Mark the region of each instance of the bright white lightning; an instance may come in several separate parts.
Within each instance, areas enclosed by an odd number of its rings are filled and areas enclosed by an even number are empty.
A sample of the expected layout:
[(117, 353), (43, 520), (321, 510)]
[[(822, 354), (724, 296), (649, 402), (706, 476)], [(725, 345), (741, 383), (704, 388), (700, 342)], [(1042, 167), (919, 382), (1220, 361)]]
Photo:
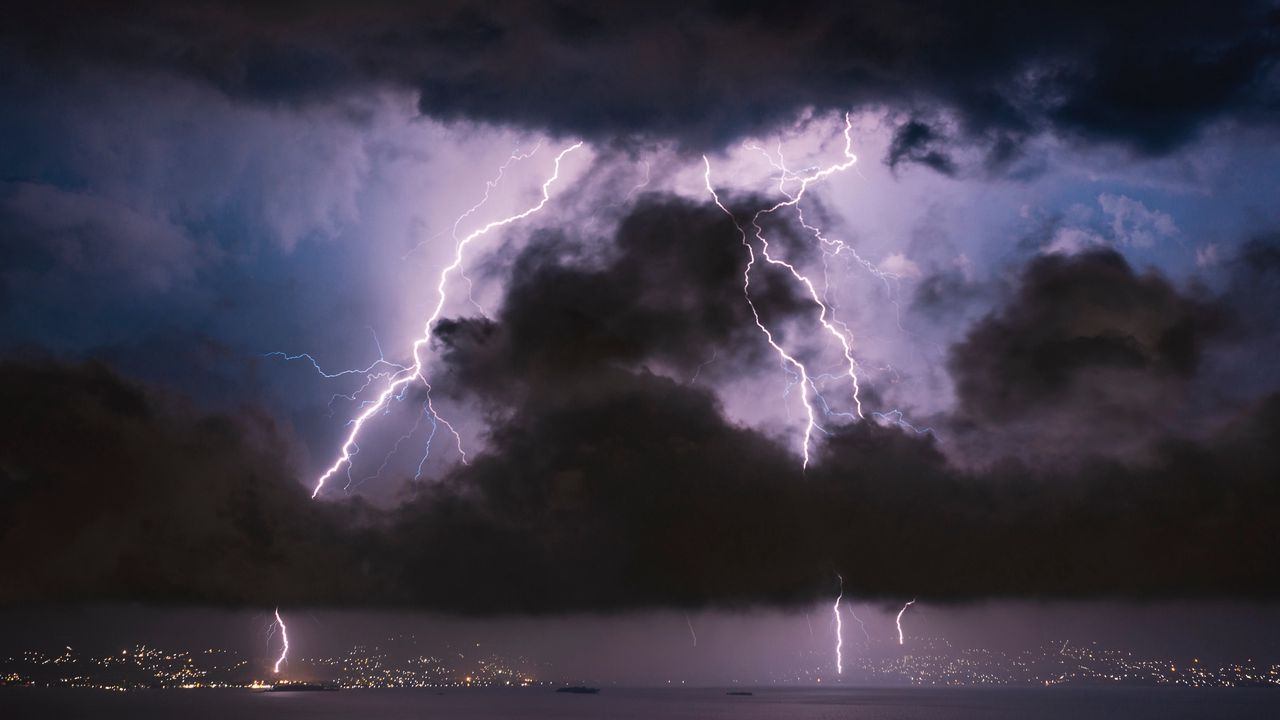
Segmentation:
[[(857, 160), (852, 151), (852, 120), (847, 113), (845, 119), (843, 161), (803, 175), (792, 173), (782, 165), (783, 177), (779, 187), (789, 178), (798, 179), (801, 184), (795, 193), (782, 192), (788, 198), (755, 213), (751, 221), (754, 238), (759, 242), (764, 262), (784, 269), (805, 288), (810, 299), (818, 308), (818, 321), (827, 333), (838, 342), (842, 349), (857, 419), (863, 419), (856, 359), (853, 355), (851, 335), (846, 325), (834, 318), (828, 305), (812, 280), (792, 264), (771, 254), (769, 242), (760, 223), (761, 217), (789, 207), (797, 208), (810, 186), (836, 173), (852, 168)], [(818, 390), (808, 368), (780, 345), (762, 321), (750, 295), (750, 274), (756, 262), (756, 251), (746, 231), (718, 197), (710, 180), (710, 160), (704, 155), (704, 183), (716, 205), (732, 219), (741, 236), (741, 242), (748, 251), (748, 261), (744, 274), (744, 293), (750, 306), (757, 326), (782, 360), (784, 368), (789, 366), (799, 375), (800, 395), (807, 416), (803, 440), (803, 467), (807, 468), (810, 461), (810, 447), (814, 430), (819, 429), (811, 396), (818, 396)], [(805, 223), (801, 214), (801, 224), (824, 244), (831, 244), (817, 228)]]
[[(859, 255), (853, 247), (839, 240), (827, 237), (820, 227), (809, 224), (805, 218), (798, 194), (792, 194), (786, 188), (786, 182), (804, 178), (803, 172), (809, 172), (817, 168), (811, 168), (798, 172), (787, 168), (780, 141), (776, 150), (777, 159), (758, 145), (753, 144), (745, 146), (761, 153), (773, 168), (779, 171), (778, 191), (793, 202), (799, 224), (818, 241), (822, 249), (824, 265), (824, 301), (829, 287), (827, 262), (830, 257), (848, 253), (862, 267), (869, 273), (884, 283), (887, 292), (892, 296), (893, 292), (893, 284), (901, 280), (901, 276), (881, 269)], [(848, 134), (846, 134), (845, 157), (851, 157)], [(846, 133), (849, 128), (849, 119), (846, 115)], [(847, 328), (841, 322), (841, 328), (848, 332)], [(897, 301), (893, 299), (893, 303), (897, 308)]]
[(703, 158), (705, 167), (704, 180), (706, 188), (715, 203), (731, 220), (740, 233), (741, 242), (748, 252), (748, 262), (743, 273), (743, 294), (752, 312), (755, 324), (778, 355), (785, 366), (789, 365), (800, 375), (801, 401), (806, 410), (807, 420), (803, 445), (803, 467), (807, 468), (810, 458), (809, 453), (810, 439), (816, 423), (814, 409), (808, 395), (811, 383), (806, 366), (790, 354), (776, 341), (771, 331), (762, 321), (750, 293), (750, 275), (756, 261), (756, 254), (745, 231), (732, 213), (722, 202), (715, 191), (710, 179), (711, 169), (709, 160), (704, 154)]
[(840, 604), (843, 594), (843, 580), (841, 575), (837, 574), (839, 582), (839, 593), (833, 606), (833, 613), (835, 617), (836, 627), (836, 651), (837, 673), (841, 675), (843, 670), (842, 653), (843, 638), (842, 635), (842, 617), (840, 611)]
[(901, 623), (903, 615), (908, 608), (916, 602), (916, 599), (914, 599), (904, 604), (904, 605), (897, 614), (895, 621), (898, 634), (898, 640), (900, 646), (904, 644), (904, 636)]
[[(783, 192), (789, 198), (756, 213), (752, 220), (756, 238), (761, 244), (761, 254), (768, 263), (786, 269), (807, 291), (811, 300), (819, 309), (819, 322), (831, 337), (839, 343), (842, 349), (852, 387), (851, 393), (858, 418), (863, 418), (856, 361), (853, 356), (852, 343), (847, 326), (834, 319), (829, 307), (817, 290), (812, 280), (801, 272), (793, 265), (772, 255), (760, 221), (761, 217), (785, 208), (795, 207), (799, 212), (799, 205), (810, 185), (834, 174), (852, 168), (858, 160), (852, 151), (852, 120), (846, 113), (844, 135), (845, 143), (843, 151), (845, 161), (821, 169), (811, 174), (799, 177), (801, 187), (793, 194)], [(819, 229), (806, 223), (801, 212), (799, 222), (824, 244), (828, 243)], [(784, 165), (784, 180), (787, 174)]]
[(273, 673), (278, 674), (280, 671), (280, 667), (286, 660), (289, 648), (289, 643), (287, 633), (287, 628), (280, 615), (277, 607), (274, 614), (275, 622), (279, 627), (281, 635), (282, 645), (281, 651), (279, 656), (275, 662), (273, 669)]
[[(444, 309), (447, 298), (446, 286), (452, 274), (461, 268), (465, 249), (468, 244), (491, 231), (526, 218), (542, 210), (550, 199), (550, 188), (558, 179), (563, 158), (583, 145), (580, 141), (563, 149), (555, 158), (553, 174), (542, 184), (541, 198), (536, 204), (520, 212), (486, 224), (457, 241), (452, 262), (442, 269), (437, 286), (437, 302), (425, 325), (424, 334), (412, 345), (413, 365), (392, 375), (387, 385), (376, 399), (350, 422), (351, 429), (340, 449), (339, 458), (317, 479), (311, 498), (317, 497), (328, 479), (350, 462), (358, 448), (357, 441), (364, 426), (371, 418), (383, 411), (392, 399), (404, 391), (412, 383), (419, 380), (430, 389), (425, 375), (426, 363), (422, 351), (430, 342), (433, 329)], [(437, 415), (432, 408), (433, 417), (452, 431), (459, 442), (459, 451), (462, 451), (460, 438), (452, 426)]]
[[(287, 360), (308, 360), (321, 377), (335, 378), (353, 374), (365, 374), (366, 382), (352, 394), (335, 394), (330, 401), (331, 413), (333, 401), (341, 397), (353, 401), (376, 382), (389, 378), (396, 379), (400, 374), (409, 372), (412, 368), (387, 361), (375, 333), (374, 341), (378, 351), (378, 359), (366, 368), (330, 372), (321, 367), (315, 358), (306, 353), (294, 355), (278, 352), (267, 353), (265, 357), (280, 357)], [(513, 163), (533, 157), (542, 145), (540, 141), (531, 151), (524, 153), (517, 149), (498, 170), (496, 176), (487, 182), (483, 196), (454, 222), (452, 236), (457, 244), (464, 239), (457, 236), (462, 221), (475, 213), (488, 202), (491, 194)], [(454, 437), (459, 454), (465, 464), (467, 459), (460, 435), (454, 427), (436, 411), (428, 389), (422, 413), (429, 417), (432, 427), (425, 454), (419, 464), (415, 479), (420, 477), (423, 466), (430, 453), (431, 443), (440, 425), (444, 426)], [(357, 482), (350, 474), (350, 458), (348, 458), (348, 482), (345, 489), (349, 491), (355, 486), (380, 474), (402, 443), (415, 433), (423, 416), (419, 416), (410, 432), (400, 438), (374, 474)], [(471, 281), (459, 265), (458, 273), (468, 284), (468, 299), (483, 314), (483, 310), (471, 295)], [(378, 401), (363, 401), (360, 405), (361, 410), (372, 407), (375, 411), (382, 399)], [(361, 448), (353, 442), (348, 455), (353, 458)], [(403, 390), (394, 397), (399, 400), (403, 395)]]
[[(501, 182), (506, 172), (513, 163), (531, 158), (538, 152), (543, 142), (539, 140), (529, 152), (523, 153), (517, 148), (499, 168), (495, 176), (487, 182), (482, 198), (474, 205), (456, 219), (453, 225), (451, 236), (455, 243), (462, 242), (458, 235), (458, 231), (462, 222), (488, 203), (491, 193)], [(472, 281), (460, 265), (458, 271), (467, 284), (468, 301), (484, 316), (488, 316), (474, 298)]]

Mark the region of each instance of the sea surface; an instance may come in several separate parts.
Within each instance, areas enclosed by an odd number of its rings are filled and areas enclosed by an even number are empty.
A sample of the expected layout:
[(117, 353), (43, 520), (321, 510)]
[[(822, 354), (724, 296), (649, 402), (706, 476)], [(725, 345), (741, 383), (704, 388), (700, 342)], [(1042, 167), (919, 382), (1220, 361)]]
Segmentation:
[(337, 692), (265, 693), (243, 690), (158, 690), (126, 692), (68, 689), (0, 688), (0, 719), (17, 720), (28, 718), (103, 720), (123, 719), (242, 720), (305, 718), (309, 720), (406, 720), (424, 718), (492, 720), (607, 719), (615, 720), (712, 719), (757, 720), (811, 720), (845, 718), (873, 720), (956, 720), (974, 718), (1072, 720), (1219, 718), (1280, 718), (1280, 690), (1260, 689), (1199, 690), (1163, 688), (885, 689), (752, 689), (752, 696), (729, 696), (724, 689), (603, 689), (599, 695), (558, 694), (546, 689), (494, 690), (352, 690)]

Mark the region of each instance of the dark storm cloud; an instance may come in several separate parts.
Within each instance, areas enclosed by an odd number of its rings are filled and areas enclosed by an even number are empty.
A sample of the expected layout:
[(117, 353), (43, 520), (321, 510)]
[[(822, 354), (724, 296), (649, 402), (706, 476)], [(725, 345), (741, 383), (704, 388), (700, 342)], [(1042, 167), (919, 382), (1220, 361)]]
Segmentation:
[[(1196, 284), (1180, 289), (1154, 270), (1138, 272), (1115, 250), (1096, 250), (1077, 255), (1043, 255), (1028, 262), (998, 308), (977, 321), (949, 351), (948, 368), (955, 385), (955, 407), (944, 421), (961, 454), (979, 462), (1012, 455), (1044, 462), (1073, 462), (1092, 456), (1132, 457), (1154, 452), (1162, 438), (1203, 431), (1251, 399), (1276, 389), (1278, 379), (1270, 364), (1256, 360), (1277, 344), (1275, 322), (1262, 308), (1275, 307), (1278, 271), (1266, 260), (1275, 253), (1275, 242), (1260, 238), (1247, 244), (1232, 265), (1226, 289), (1218, 294)], [(940, 284), (916, 298), (917, 305), (942, 306), (974, 290)]]
[(725, 422), (710, 393), (642, 372), (614, 371), (610, 380), (551, 402), (525, 404), (493, 430), (489, 450), (443, 480), (422, 485), (413, 498), (393, 511), (375, 512), (348, 501), (313, 503), (284, 471), (253, 423), (160, 412), (153, 398), (99, 368), (8, 365), (0, 369), (5, 406), (29, 409), (21, 423), (6, 411), (3, 483), (4, 602), (94, 600), (393, 605), (478, 613), (801, 602), (829, 593), (834, 572), (844, 573), (847, 590), (861, 595), (958, 599), (997, 596), (1272, 596), (1280, 589), (1273, 559), (1277, 490), (1272, 473), (1280, 446), (1280, 398), (1272, 397), (1209, 443), (1169, 442), (1155, 463), (1136, 467), (1097, 461), (1078, 474), (1040, 471), (1014, 464), (978, 476), (951, 468), (928, 439), (866, 424), (839, 433), (824, 445), (817, 467), (802, 475), (794, 457), (764, 435)]
[[(1207, 124), (1223, 119), (1272, 125), (1277, 119), (1277, 11), (1268, 2), (957, 3), (905, 0), (853, 5), (844, 2), (673, 2), (643, 3), (394, 3), (336, 4), (138, 3), (125, 9), (92, 3), (55, 2), (29, 6), (10, 18), (4, 43), (9, 53), (56, 76), (102, 65), (174, 73), (210, 84), (233, 96), (268, 103), (321, 102), (381, 85), (415, 89), (423, 112), (432, 116), (508, 123), (610, 141), (628, 137), (675, 139), (687, 146), (710, 147), (794, 119), (803, 107), (831, 110), (882, 106), (912, 114), (921, 107), (953, 119), (957, 140), (987, 148), (996, 167), (1007, 163), (1024, 140), (1045, 131), (1088, 142), (1118, 143), (1142, 154), (1163, 154), (1194, 138)], [(903, 155), (894, 162), (920, 161), (946, 171), (945, 155), (937, 151)], [(898, 133), (906, 144), (921, 128), (912, 119)]]
[[(807, 472), (781, 440), (729, 421), (709, 388), (650, 372), (647, 365), (692, 363), (716, 343), (746, 343), (721, 323), (743, 323), (731, 256), (741, 258), (735, 230), (708, 207), (652, 197), (623, 222), (614, 246), (592, 256), (551, 235), (535, 239), (516, 264), (507, 304), (492, 322), (458, 321), (440, 327), (452, 383), (492, 405), (484, 451), (436, 480), (414, 484), (396, 508), (376, 511), (353, 500), (312, 502), (292, 477), (279, 436), (255, 412), (204, 417), (95, 365), (69, 366), (41, 359), (0, 364), (0, 554), (9, 562), (0, 598), (7, 602), (90, 599), (256, 603), (397, 605), (479, 613), (802, 602), (830, 593), (836, 572), (859, 595), (963, 600), (982, 597), (1275, 596), (1280, 588), (1274, 557), (1280, 452), (1280, 395), (1259, 392), (1219, 427), (1201, 432), (1143, 431), (1146, 454), (1118, 459), (1104, 447), (1065, 463), (1006, 458), (972, 470), (952, 464), (935, 438), (865, 422), (823, 437)], [(1142, 412), (1114, 412), (1110, 432), (1137, 431), (1170, 402), (1159, 397), (1192, 382), (1223, 332), (1214, 308), (1234, 295), (1203, 301), (1107, 253), (1032, 261), (1006, 305), (978, 323), (952, 354), (964, 408), (954, 424), (1001, 429), (1017, 420), (1048, 448), (1064, 412), (1078, 412), (1072, 396), (1141, 390)], [(1260, 241), (1241, 260), (1258, 288), (1271, 282), (1272, 246)], [(649, 248), (655, 271), (629, 276), (637, 247)], [(674, 323), (671, 336), (651, 330), (658, 321)], [(621, 285), (630, 303), (617, 302), (611, 285)]]
[(1262, 329), (1270, 330), (1273, 337), (1277, 334), (1274, 327), (1274, 309), (1280, 300), (1280, 233), (1260, 234), (1246, 241), (1230, 264), (1231, 280), (1227, 293), (1238, 315), (1244, 316), (1237, 329), (1246, 332)]
[[(1280, 489), (1271, 480), (1280, 396), (1243, 408), (1225, 428), (1191, 433), (1188, 402), (1203, 356), (1239, 322), (1228, 296), (1179, 290), (1154, 272), (1137, 273), (1115, 252), (1037, 258), (1028, 264), (1004, 305), (977, 323), (951, 353), (960, 410), (947, 420), (959, 444), (981, 444), (999, 436), (984, 469), (962, 470), (944, 457), (932, 438), (864, 423), (825, 439), (815, 465), (803, 474), (778, 440), (728, 423), (710, 396), (692, 386), (617, 365), (669, 353), (656, 338), (622, 352), (601, 352), (612, 332), (641, 328), (628, 318), (663, 307), (666, 269), (627, 285), (627, 304), (612, 304), (603, 288), (627, 281), (620, 262), (590, 274), (555, 252), (537, 255), (547, 264), (521, 269), (507, 299), (520, 307), (460, 343), (444, 332), (453, 381), (473, 392), (503, 396), (509, 403), (493, 427), (485, 456), (401, 508), (400, 524), (427, 534), (407, 547), (478, 547), (490, 572), (454, 587), (472, 609), (610, 608), (665, 604), (784, 602), (821, 590), (833, 571), (845, 572), (852, 589), (875, 596), (925, 593), (938, 598), (1020, 595), (1272, 594), (1278, 587), (1262, 551), (1277, 530), (1269, 511)], [(422, 578), (461, 577), (450, 560), (425, 550), (414, 563), (433, 569)], [(485, 376), (465, 374), (485, 354), (505, 359), (500, 372)], [(551, 332), (525, 344), (510, 341), (565, 322), (574, 332)], [(1268, 251), (1258, 244), (1243, 263), (1265, 268)], [(554, 358), (552, 373), (525, 363), (532, 357)], [(593, 277), (592, 295), (565, 290)], [(528, 379), (523, 392), (512, 392), (511, 377)], [(666, 318), (682, 336), (677, 313)], [(665, 269), (668, 249), (653, 261)]]
[(913, 163), (925, 165), (944, 175), (954, 175), (956, 171), (956, 164), (945, 149), (945, 140), (937, 130), (927, 123), (919, 119), (914, 118), (899, 126), (895, 131), (885, 161), (888, 166), (895, 168), (904, 163)]
[(795, 553), (811, 546), (805, 497), (788, 492), (787, 483), (801, 480), (793, 458), (763, 435), (726, 423), (710, 393), (646, 373), (616, 370), (597, 373), (589, 387), (564, 388), (532, 397), (490, 433), (492, 449), (439, 485), (423, 486), (414, 500), (397, 510), (396, 553), (417, 569), (401, 589), (413, 597), (436, 592), (454, 599), (459, 609), (484, 612), (514, 609), (536, 611), (684, 604), (800, 600), (829, 575), (819, 558)]
[[(743, 269), (747, 258), (737, 226), (719, 208), (674, 197), (644, 195), (619, 225), (612, 243), (596, 253), (553, 235), (536, 239), (512, 262), (503, 305), (495, 320), (472, 318), (441, 321), (435, 333), (443, 343), (449, 378), (442, 385), (509, 402), (513, 391), (573, 382), (614, 365), (632, 365), (655, 362), (687, 375), (715, 356), (717, 365), (707, 367), (708, 376), (728, 367), (738, 369), (756, 364), (768, 348), (755, 341), (759, 333), (743, 293)], [(777, 324), (800, 314), (812, 314), (812, 306), (780, 272), (761, 265), (752, 276), (752, 298), (765, 321)], [(775, 229), (775, 242), (786, 243), (785, 227)]]
[(0, 362), (0, 495), (0, 540), (5, 559), (4, 599), (9, 602), (32, 600), (133, 600), (238, 603), (330, 596), (355, 600), (350, 588), (366, 589), (357, 577), (329, 571), (336, 566), (359, 574), (359, 504), (323, 505), (308, 502), (308, 494), (291, 480), (284, 464), (285, 448), (266, 416), (249, 410), (234, 416), (201, 416), (183, 408), (181, 403), (128, 383), (102, 365), (66, 366), (44, 359)]
[(1083, 423), (1103, 434), (1111, 430), (1098, 424), (1117, 419), (1124, 427), (1163, 426), (1161, 416), (1175, 415), (1182, 388), (1194, 375), (1206, 342), (1221, 328), (1226, 310), (1203, 298), (1184, 296), (1159, 274), (1137, 274), (1118, 253), (1106, 249), (1075, 256), (1046, 255), (1035, 259), (1027, 267), (1014, 294), (1000, 310), (979, 321), (951, 351), (949, 364), (961, 417), (983, 426), (1034, 420), (1070, 405), (1068, 423)]
[(990, 292), (990, 288), (972, 281), (960, 269), (948, 269), (927, 275), (919, 280), (911, 297), (910, 306), (914, 312), (932, 322), (954, 322), (976, 305)]

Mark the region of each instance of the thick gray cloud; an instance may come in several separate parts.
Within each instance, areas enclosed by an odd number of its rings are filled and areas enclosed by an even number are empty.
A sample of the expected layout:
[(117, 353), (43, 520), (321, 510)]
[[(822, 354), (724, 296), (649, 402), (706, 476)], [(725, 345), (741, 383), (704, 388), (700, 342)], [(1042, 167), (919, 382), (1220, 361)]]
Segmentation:
[(4, 239), (0, 262), (5, 271), (1, 276), (20, 274), (40, 276), (47, 272), (53, 281), (98, 281), (113, 276), (150, 290), (162, 291), (190, 278), (201, 259), (201, 250), (180, 226), (97, 196), (67, 191), (52, 186), (30, 183), (17, 183), (0, 189), (0, 236)]
[[(19, 324), (86, 339), (99, 327), (148, 323), (83, 301), (128, 269), (157, 290), (192, 280), (194, 300), (146, 310), (184, 327), (174, 342), (132, 343), (116, 356), (142, 356), (149, 377), (176, 377), (187, 394), (222, 394), (220, 415), (196, 409), (107, 368), (34, 357), (0, 363), (0, 554), (14, 559), (0, 601), (127, 600), (239, 603), (388, 604), (482, 613), (801, 602), (828, 591), (838, 571), (858, 594), (962, 599), (989, 596), (1275, 596), (1277, 382), (1255, 353), (1274, 346), (1275, 239), (1260, 238), (1227, 264), (1227, 288), (1188, 289), (1107, 251), (1037, 259), (1011, 273), (1007, 296), (990, 312), (959, 301), (999, 294), (973, 287), (962, 250), (948, 250), (915, 297), (939, 318), (981, 317), (946, 354), (958, 404), (935, 419), (940, 438), (865, 422), (819, 437), (807, 472), (784, 439), (731, 421), (723, 391), (739, 375), (777, 369), (740, 292), (744, 250), (732, 222), (712, 204), (643, 195), (608, 238), (583, 240), (548, 229), (510, 242), (511, 268), (485, 268), (499, 297), (493, 317), (451, 317), (437, 324), (436, 397), (483, 410), (484, 436), (469, 466), (441, 467), (432, 482), (410, 483), (397, 507), (374, 509), (354, 500), (312, 502), (297, 484), (287, 435), (195, 371), (210, 307), (226, 313), (227, 335), (276, 342), (302, 323), (332, 331), (339, 317), (366, 319), (374, 290), (395, 296), (396, 315), (420, 313), (416, 295), (391, 292), (376, 269), (357, 279), (367, 239), (404, 229), (373, 227), (338, 252), (293, 265), (276, 256), (218, 284), (203, 278), (205, 252), (239, 252), (257, 236), (307, 253), (304, 237), (336, 235), (357, 217), (366, 176), (382, 181), (370, 193), (414, 183), (381, 174), (387, 158), (423, 161), (423, 139), (365, 143), (382, 99), (417, 93), (419, 111), (433, 118), (495, 124), (590, 139), (610, 162), (619, 143), (668, 140), (682, 150), (719, 149), (748, 134), (777, 130), (809, 110), (874, 109), (890, 120), (885, 161), (895, 169), (914, 162), (958, 179), (976, 146), (993, 174), (1015, 166), (1029, 140), (1121, 147), (1128, 155), (1168, 155), (1216, 125), (1272, 129), (1276, 120), (1276, 11), (1267, 3), (959, 5), (905, 0), (854, 8), (835, 3), (478, 4), (364, 5), (139, 4), (126, 9), (57, 1), (19, 10), (0, 33), (0, 54), (13, 69), (0, 94), (38, 101), (0, 116), (19, 141), (0, 146), (7, 168), (1, 257), (8, 282), (48, 270), (84, 284), (52, 316), (28, 311)], [(1094, 189), (1117, 245), (1158, 246), (1189, 227), (1120, 188)], [(759, 308), (798, 353), (821, 356), (813, 308), (764, 266), (753, 279)], [(817, 265), (788, 227), (769, 228), (789, 256)], [(49, 294), (38, 278), (13, 291), (25, 306)], [(81, 100), (119, 115), (77, 121)], [(295, 133), (324, 124), (310, 143)], [(916, 267), (895, 249), (894, 266)]]
[[(330, 4), (144, 3), (121, 9), (73, 1), (44, 3), (19, 11), (6, 32), (10, 57), (55, 76), (74, 74), (85, 65), (171, 73), (207, 83), (234, 97), (275, 105), (325, 102), (379, 85), (417, 90), (423, 113), (440, 118), (491, 121), (611, 141), (630, 137), (675, 140), (689, 147), (715, 146), (791, 119), (807, 106), (823, 110), (882, 106), (912, 114), (920, 108), (949, 118), (951, 139), (987, 148), (995, 167), (1009, 163), (1024, 140), (1045, 131), (1090, 143), (1117, 143), (1141, 154), (1163, 154), (1195, 138), (1206, 125), (1221, 120), (1273, 126), (1277, 118), (1276, 11), (1268, 2), (1082, 3), (987, 3), (977, 6), (925, 0), (892, 0), (854, 7), (840, 2), (655, 2), (639, 4), (557, 3), (367, 3), (358, 8)], [(944, 171), (950, 167), (942, 150), (899, 153), (891, 162), (920, 161)], [(899, 133), (903, 148), (918, 146), (924, 124), (911, 119)]]
[(990, 445), (986, 455), (1016, 453), (1031, 457), (1069, 460), (1095, 453), (1118, 454), (1148, 448), (1152, 439), (1193, 425), (1191, 398), (1206, 346), (1226, 329), (1231, 312), (1227, 304), (1203, 291), (1185, 295), (1156, 272), (1136, 273), (1117, 252), (1098, 250), (1074, 256), (1050, 255), (1032, 259), (1002, 307), (978, 321), (949, 353), (949, 368), (956, 387), (956, 406), (950, 420), (956, 433), (970, 442)]
[(266, 415), (250, 410), (228, 416), (202, 416), (184, 408), (183, 401), (124, 381), (103, 365), (64, 366), (44, 358), (3, 362), (4, 441), (0, 448), (0, 484), (5, 500), (0, 518), (7, 561), (5, 600), (139, 600), (232, 603), (259, 602), (268, 597), (354, 599), (367, 588), (346, 573), (360, 568), (359, 503), (332, 505), (309, 503), (306, 492), (288, 477), (282, 440)]
[[(448, 377), (440, 385), (448, 391), (471, 392), (504, 402), (547, 385), (568, 384), (611, 367), (655, 363), (688, 377), (714, 355), (718, 362), (705, 368), (707, 375), (756, 367), (771, 350), (762, 344), (743, 290), (744, 249), (736, 226), (718, 207), (668, 196), (643, 195), (620, 223), (612, 241), (602, 249), (586, 247), (551, 234), (534, 240), (511, 264), (503, 304), (496, 318), (445, 319), (435, 332), (443, 343)], [(783, 271), (763, 265), (753, 273), (752, 299), (766, 322), (777, 325), (797, 315), (812, 315), (812, 303)], [(774, 242), (796, 241), (782, 226)]]
[(1280, 588), (1269, 550), (1275, 541), (1275, 448), (1280, 446), (1280, 402), (1274, 396), (1207, 443), (1166, 441), (1158, 460), (1142, 466), (1093, 461), (1077, 472), (1039, 470), (1015, 464), (977, 475), (953, 469), (926, 438), (864, 423), (826, 441), (816, 466), (802, 475), (793, 456), (763, 435), (725, 422), (709, 394), (656, 376), (623, 373), (556, 401), (524, 405), (493, 429), (489, 450), (440, 482), (422, 485), (410, 500), (392, 511), (372, 511), (353, 501), (311, 503), (255, 427), (238, 420), (158, 412), (146, 395), (97, 368), (32, 368), (6, 364), (2, 380), (7, 407), (43, 408), (21, 423), (5, 418), (4, 527), (0, 548), (10, 560), (3, 602), (94, 600), (175, 602), (396, 605), (474, 613), (803, 602), (828, 592), (833, 573), (843, 572), (848, 590), (865, 597), (915, 595), (936, 599), (995, 597), (1273, 596)]
[[(695, 359), (647, 328), (658, 319), (690, 314), (679, 334), (689, 346), (728, 341), (717, 315), (740, 303), (724, 273), (670, 271), (623, 279), (631, 234), (666, 233), (666, 214), (683, 215), (704, 243), (654, 242), (658, 258), (732, 251), (736, 230), (705, 207), (653, 199), (628, 218), (607, 258), (577, 255), (547, 237), (526, 249), (503, 309), (490, 322), (458, 321), (441, 327), (455, 392), (486, 398), (492, 410), (484, 450), (438, 479), (411, 485), (401, 505), (378, 511), (353, 500), (312, 502), (291, 477), (280, 440), (255, 413), (206, 417), (122, 380), (103, 367), (11, 361), (0, 367), (4, 511), (0, 553), (18, 559), (2, 596), (6, 602), (95, 599), (245, 603), (388, 604), (475, 613), (804, 602), (828, 591), (834, 573), (844, 573), (849, 591), (866, 596), (985, 597), (1274, 596), (1280, 589), (1273, 559), (1280, 397), (1260, 392), (1218, 427), (1193, 434), (1147, 428), (1168, 394), (1200, 373), (1200, 360), (1222, 334), (1211, 303), (1180, 293), (1156, 275), (1136, 273), (1111, 253), (1040, 259), (1028, 266), (1009, 304), (977, 323), (953, 354), (953, 367), (968, 406), (952, 423), (999, 432), (1012, 417), (1041, 430), (1030, 437), (1049, 446), (1064, 407), (1078, 413), (1076, 395), (1153, 385), (1140, 412), (1115, 413), (1108, 430), (1140, 433), (1151, 452), (1118, 460), (1107, 446), (1079, 450), (1072, 464), (1008, 458), (975, 471), (951, 464), (934, 438), (865, 421), (824, 437), (807, 472), (775, 437), (731, 423), (708, 388), (651, 373), (646, 363)], [(1261, 284), (1271, 250), (1259, 243), (1247, 261)], [(610, 302), (609, 283), (628, 282), (625, 304)], [(582, 288), (600, 301), (583, 308)]]
[(956, 163), (947, 152), (945, 138), (928, 123), (916, 118), (912, 118), (898, 127), (895, 133), (885, 161), (890, 167), (895, 168), (904, 163), (915, 163), (925, 165), (944, 175), (954, 175), (956, 171)]

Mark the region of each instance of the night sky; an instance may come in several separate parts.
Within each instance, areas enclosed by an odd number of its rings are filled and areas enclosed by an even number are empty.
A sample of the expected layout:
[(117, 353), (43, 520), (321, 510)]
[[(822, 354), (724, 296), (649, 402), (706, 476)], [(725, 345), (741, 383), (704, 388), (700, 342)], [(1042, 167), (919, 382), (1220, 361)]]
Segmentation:
[(276, 607), (317, 618), (295, 637), (316, 647), (407, 625), (582, 660), (595, 646), (618, 676), (650, 680), (695, 614), (712, 649), (681, 666), (710, 678), (734, 655), (767, 665), (768, 649), (843, 592), (888, 631), (898, 606), (919, 597), (922, 632), (990, 646), (1078, 634), (1144, 645), (1280, 653), (1280, 77), (1280, 9), (1272, 2), (873, 2), (423, 3), (83, 3), (54, 0), (7, 12), (0, 37), (0, 619), (12, 643), (114, 637), (91, 618), (112, 617), (119, 638), (244, 634), (244, 646), (259, 642), (263, 614)]

